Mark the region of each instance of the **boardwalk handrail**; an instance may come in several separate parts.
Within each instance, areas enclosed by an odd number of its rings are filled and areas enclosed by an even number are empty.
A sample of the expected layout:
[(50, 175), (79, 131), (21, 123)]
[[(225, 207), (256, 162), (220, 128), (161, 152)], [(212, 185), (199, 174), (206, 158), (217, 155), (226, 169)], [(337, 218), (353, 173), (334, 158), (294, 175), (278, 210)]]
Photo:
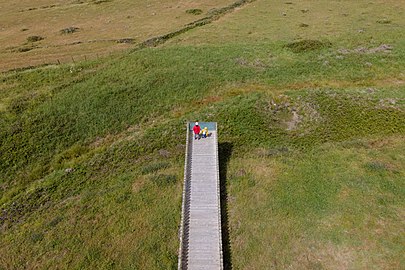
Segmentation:
[(187, 244), (188, 238), (187, 233), (185, 230), (187, 224), (188, 208), (187, 210), (189, 200), (188, 195), (190, 175), (191, 175), (190, 158), (191, 151), (190, 130), (190, 125), (187, 121), (187, 125), (186, 129), (187, 131), (186, 140), (185, 161), (184, 174), (184, 178), (182, 198), (182, 211), (179, 238), (180, 245), (179, 246), (178, 270), (186, 269), (187, 249)]
[(219, 162), (218, 139), (218, 132), (217, 123), (215, 123), (216, 136), (215, 137), (216, 157), (217, 165), (216, 163), (217, 171), (217, 176), (218, 182), (217, 189), (217, 193), (219, 205), (218, 210), (219, 214), (218, 216), (219, 232), (219, 236), (220, 256), (220, 264), (221, 270), (223, 269), (223, 258), (222, 239), (222, 227), (221, 216), (222, 218), (221, 209), (221, 202), (220, 198), (221, 196), (220, 183), (219, 166)]

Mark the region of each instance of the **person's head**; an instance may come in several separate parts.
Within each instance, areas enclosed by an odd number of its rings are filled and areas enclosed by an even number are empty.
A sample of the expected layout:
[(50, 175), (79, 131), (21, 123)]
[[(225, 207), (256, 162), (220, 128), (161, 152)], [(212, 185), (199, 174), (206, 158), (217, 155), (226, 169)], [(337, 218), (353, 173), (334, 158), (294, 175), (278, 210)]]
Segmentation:
[(200, 124), (197, 122), (195, 122), (195, 125), (198, 126)]

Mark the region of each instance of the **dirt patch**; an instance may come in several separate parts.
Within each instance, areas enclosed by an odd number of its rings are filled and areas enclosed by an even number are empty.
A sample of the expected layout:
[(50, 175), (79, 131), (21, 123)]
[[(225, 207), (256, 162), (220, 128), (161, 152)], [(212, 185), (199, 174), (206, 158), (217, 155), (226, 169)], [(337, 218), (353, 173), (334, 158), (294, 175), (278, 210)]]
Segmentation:
[(243, 169), (239, 169), (235, 174), (236, 177), (242, 177), (246, 175), (248, 173)]
[(142, 178), (136, 179), (132, 185), (132, 190), (134, 193), (138, 193), (143, 187), (145, 183), (145, 180), (143, 176)]
[(237, 58), (235, 61), (238, 65), (247, 67), (251, 67), (256, 68), (263, 69), (267, 67), (269, 66), (260, 59), (256, 59), (252, 61), (249, 61), (243, 58)]
[(160, 149), (158, 152), (160, 156), (161, 156), (165, 158), (169, 158), (171, 155), (171, 154), (168, 150), (164, 149)]
[(340, 54), (346, 55), (347, 54), (355, 54), (353, 53), (362, 54), (371, 54), (383, 52), (384, 53), (388, 53), (392, 51), (394, 47), (388, 44), (383, 44), (379, 46), (372, 48), (360, 47), (353, 49), (339, 49), (337, 52)]
[(301, 117), (299, 115), (296, 111), (293, 111), (291, 120), (286, 122), (287, 128), (289, 131), (297, 129), (298, 125), (301, 121)]
[(398, 103), (398, 99), (394, 98), (387, 98), (383, 99), (380, 99), (379, 101), (379, 105), (383, 107), (396, 107), (394, 106)]
[(307, 101), (301, 97), (293, 98), (293, 99), (283, 95), (279, 95), (270, 100), (264, 108), (267, 112), (268, 110), (269, 116), (272, 120), (272, 125), (277, 126), (282, 129), (286, 131), (295, 133), (299, 132), (299, 136), (303, 136), (321, 124), (323, 120), (318, 110), (318, 106), (312, 102)]
[(302, 41), (297, 41), (289, 43), (284, 46), (289, 49), (295, 53), (300, 53), (304, 52), (313, 51), (325, 48), (331, 47), (332, 44), (330, 42), (326, 41), (323, 42), (318, 40), (300, 40)]
[(316, 262), (322, 265), (326, 269), (350, 269), (357, 255), (355, 250), (353, 248), (343, 245), (339, 246), (331, 244), (325, 244), (324, 246), (319, 248), (317, 255), (313, 254), (313, 258), (312, 262)]
[(202, 107), (206, 105), (208, 105), (214, 103), (219, 102), (223, 100), (223, 97), (219, 96), (209, 96), (201, 100), (193, 102), (193, 105), (196, 105)]
[(244, 66), (248, 66), (249, 64), (249, 63), (246, 59), (242, 58), (238, 58), (235, 60), (238, 65)]
[(50, 202), (50, 195), (51, 191), (55, 189), (55, 186), (50, 186), (48, 187), (38, 188), (23, 195), (15, 199), (11, 202), (3, 205), (0, 209), (0, 232), (2, 229), (4, 230), (10, 227), (14, 224), (21, 222), (24, 218), (32, 213), (42, 207), (46, 207)]

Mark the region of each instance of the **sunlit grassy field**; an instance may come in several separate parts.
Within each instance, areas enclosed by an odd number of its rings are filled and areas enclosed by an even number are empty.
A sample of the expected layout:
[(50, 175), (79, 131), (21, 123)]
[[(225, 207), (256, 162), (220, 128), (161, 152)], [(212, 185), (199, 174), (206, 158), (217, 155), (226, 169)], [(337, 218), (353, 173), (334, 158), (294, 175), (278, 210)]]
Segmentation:
[[(177, 265), (178, 233), (180, 218), (186, 120), (218, 121), (224, 224), (225, 269), (400, 269), (404, 268), (405, 146), (405, 53), (403, 7), (396, 2), (338, 1), (264, 1), (256, 0), (211, 23), (175, 37), (159, 47), (142, 49), (97, 60), (0, 74), (0, 230), (0, 269), (175, 269)], [(361, 21), (362, 12), (368, 15)]]
[(301, 39), (329, 40), (336, 48), (350, 48), (354, 46), (371, 46), (383, 43), (402, 43), (404, 38), (403, 27), (405, 23), (405, 8), (403, 4), (397, 1), (389, 0), (365, 1), (316, 1), (312, 0), (292, 1), (273, 1), (255, 0), (248, 7), (240, 9), (229, 15), (203, 28), (199, 28), (172, 40), (172, 44), (191, 44), (195, 45), (208, 44), (239, 43), (255, 44), (288, 42)]
[[(31, 1), (27, 0), (15, 1), (6, 0), (0, 3), (0, 54), (1, 60), (0, 71), (46, 64), (68, 63), (101, 57), (117, 51), (127, 50), (149, 38), (171, 32), (187, 24), (204, 17), (207, 12), (215, 8), (220, 8), (229, 4), (232, 0), (222, 0), (182, 1), (166, 0), (162, 1), (152, 0), (148, 1), (118, 0), (48, 1), (50, 0)], [(34, 42), (27, 40), (32, 36), (39, 36), (44, 39)], [(191, 9), (201, 9), (201, 14), (186, 13)]]
[(401, 269), (403, 265), (404, 221), (403, 205), (404, 195), (403, 173), (404, 169), (404, 137), (390, 137), (383, 139), (356, 140), (335, 144), (326, 144), (305, 153), (258, 151), (245, 157), (232, 160), (228, 172), (230, 185), (229, 198), (232, 259), (234, 269)]

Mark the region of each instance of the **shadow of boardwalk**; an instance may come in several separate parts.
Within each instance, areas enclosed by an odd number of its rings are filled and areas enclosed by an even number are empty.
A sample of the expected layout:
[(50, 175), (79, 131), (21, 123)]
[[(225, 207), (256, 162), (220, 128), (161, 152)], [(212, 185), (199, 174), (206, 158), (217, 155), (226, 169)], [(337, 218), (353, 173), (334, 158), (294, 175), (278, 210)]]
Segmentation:
[(222, 245), (223, 247), (223, 257), (224, 269), (227, 270), (232, 269), (232, 261), (230, 240), (229, 233), (228, 210), (228, 205), (227, 180), (227, 171), (228, 163), (230, 159), (232, 152), (233, 144), (228, 142), (219, 143), (218, 149), (219, 155), (219, 166), (220, 188), (221, 212)]

